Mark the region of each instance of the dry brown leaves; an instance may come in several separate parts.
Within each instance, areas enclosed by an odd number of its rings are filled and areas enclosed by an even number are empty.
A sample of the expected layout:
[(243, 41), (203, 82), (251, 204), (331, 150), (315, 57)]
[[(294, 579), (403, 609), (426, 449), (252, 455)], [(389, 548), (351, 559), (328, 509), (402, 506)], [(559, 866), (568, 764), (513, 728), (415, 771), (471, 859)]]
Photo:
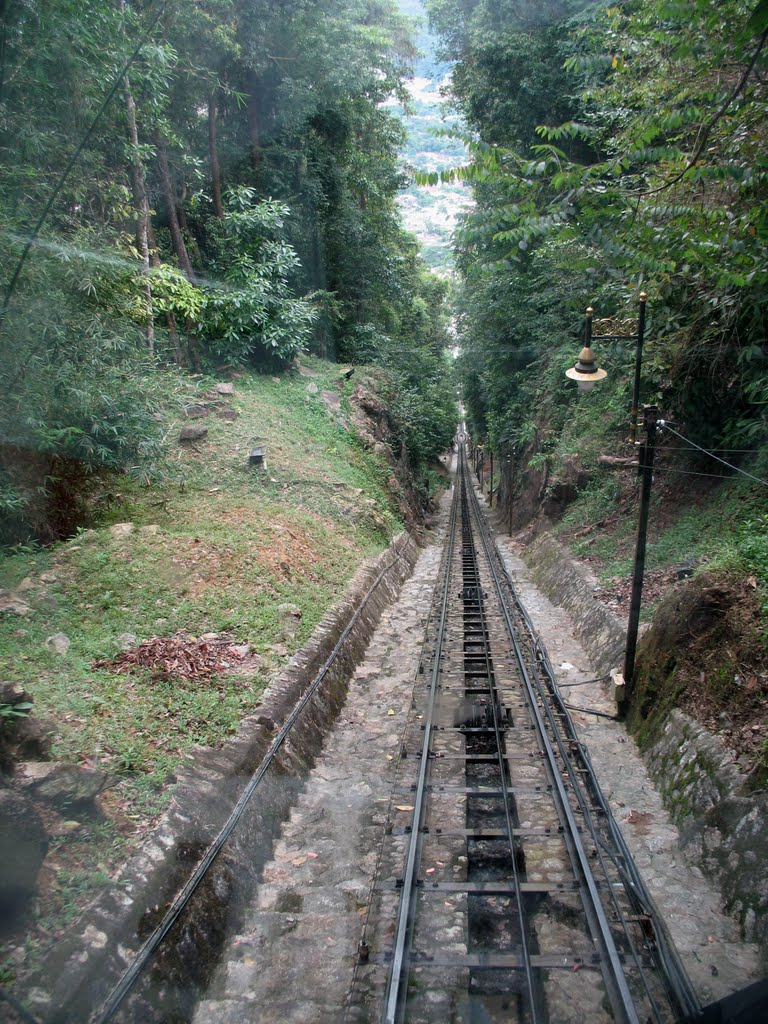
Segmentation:
[(93, 662), (92, 667), (131, 674), (142, 668), (149, 669), (154, 680), (166, 680), (172, 677), (185, 679), (208, 678), (218, 673), (232, 670), (248, 653), (248, 645), (238, 645), (226, 639), (207, 640), (181, 634), (169, 637), (152, 637), (123, 652), (113, 659), (101, 659)]

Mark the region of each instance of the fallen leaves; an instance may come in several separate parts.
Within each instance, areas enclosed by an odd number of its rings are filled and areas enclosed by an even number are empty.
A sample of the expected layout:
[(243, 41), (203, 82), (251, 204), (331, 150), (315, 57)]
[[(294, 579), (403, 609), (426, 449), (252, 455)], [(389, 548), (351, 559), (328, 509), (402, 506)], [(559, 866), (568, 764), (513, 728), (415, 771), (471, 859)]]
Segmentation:
[(160, 681), (180, 677), (186, 679), (207, 678), (230, 669), (237, 663), (243, 660), (247, 652), (247, 646), (235, 644), (228, 640), (203, 640), (183, 634), (169, 637), (153, 637), (143, 641), (138, 645), (124, 651), (113, 659), (100, 659), (91, 663), (94, 669), (102, 668), (121, 673), (133, 674), (141, 668), (149, 669), (153, 679)]

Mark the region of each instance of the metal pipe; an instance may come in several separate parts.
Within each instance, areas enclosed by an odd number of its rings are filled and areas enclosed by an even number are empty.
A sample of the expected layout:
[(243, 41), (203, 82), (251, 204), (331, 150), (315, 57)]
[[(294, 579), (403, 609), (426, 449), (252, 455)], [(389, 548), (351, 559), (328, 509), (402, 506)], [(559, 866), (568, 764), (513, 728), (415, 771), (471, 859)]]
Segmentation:
[(642, 356), (644, 337), (647, 293), (641, 292), (639, 297), (640, 303), (639, 307), (638, 328), (636, 344), (634, 377), (629, 442), (634, 445), (636, 441), (637, 422), (639, 407), (641, 375)]
[(623, 672), (626, 688), (626, 705), (630, 701), (634, 683), (635, 657), (636, 653), (644, 573), (653, 467), (655, 454), (658, 407), (654, 405), (644, 407), (644, 426), (646, 430), (646, 441), (641, 450), (640, 470), (642, 477), (639, 516), (627, 634)]

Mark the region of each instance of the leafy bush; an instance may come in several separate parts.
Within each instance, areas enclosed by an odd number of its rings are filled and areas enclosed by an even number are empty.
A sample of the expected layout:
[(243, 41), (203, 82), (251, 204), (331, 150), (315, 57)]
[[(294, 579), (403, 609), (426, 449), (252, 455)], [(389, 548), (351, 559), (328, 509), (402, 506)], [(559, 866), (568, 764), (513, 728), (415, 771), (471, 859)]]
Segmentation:
[(242, 186), (227, 192), (227, 210), (220, 224), (210, 226), (214, 254), (213, 269), (220, 277), (218, 282), (207, 281), (203, 287), (204, 298), (200, 321), (210, 351), (217, 359), (238, 363), (287, 362), (305, 347), (318, 314), (306, 300), (294, 297), (290, 285), (292, 276), (300, 264), (294, 248), (278, 238), (290, 210), (283, 204), (269, 200), (257, 203), (255, 190)]

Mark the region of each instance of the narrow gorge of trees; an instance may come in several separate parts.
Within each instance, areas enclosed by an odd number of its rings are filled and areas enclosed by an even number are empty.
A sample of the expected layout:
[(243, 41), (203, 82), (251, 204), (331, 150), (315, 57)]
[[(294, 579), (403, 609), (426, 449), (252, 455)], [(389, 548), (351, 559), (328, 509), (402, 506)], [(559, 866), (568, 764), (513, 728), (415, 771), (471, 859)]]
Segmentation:
[[(461, 323), (470, 410), (476, 429), (496, 445), (512, 447), (528, 441), (538, 420), (561, 426), (574, 400), (561, 375), (573, 361), (585, 306), (592, 303), (600, 316), (634, 316), (640, 290), (648, 291), (654, 340), (645, 365), (645, 400), (657, 399), (706, 445), (761, 451), (764, 470), (768, 437), (768, 352), (765, 341), (768, 288), (766, 197), (766, 103), (768, 5), (750, 0), (672, 2), (640, 0), (612, 7), (579, 0), (520, 3), (509, 0), (429, 0), (431, 19), (454, 66), (453, 83), (458, 105), (475, 139), (473, 165), (458, 172), (473, 183), (478, 209), (466, 220), (459, 242), (462, 276)], [(627, 394), (633, 352), (620, 353), (619, 390)], [(607, 387), (601, 414), (624, 415), (624, 403)]]

